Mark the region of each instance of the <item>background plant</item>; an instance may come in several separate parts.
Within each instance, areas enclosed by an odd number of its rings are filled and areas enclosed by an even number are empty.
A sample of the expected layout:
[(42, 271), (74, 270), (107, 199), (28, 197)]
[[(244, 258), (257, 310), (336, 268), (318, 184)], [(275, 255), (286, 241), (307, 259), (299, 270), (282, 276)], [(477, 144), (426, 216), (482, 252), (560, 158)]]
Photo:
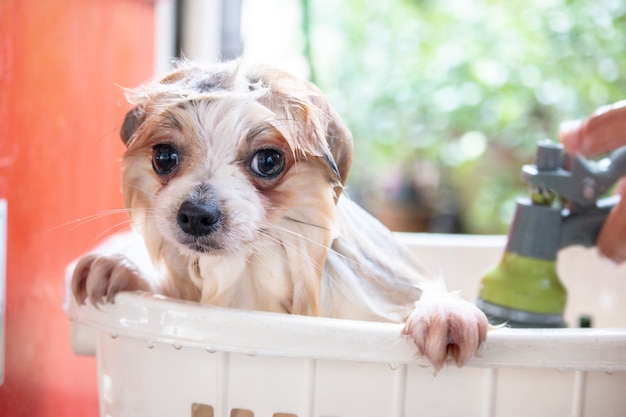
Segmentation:
[(457, 208), (461, 227), (455, 230), (473, 233), (501, 233), (507, 230), (515, 197), (525, 190), (519, 179), (520, 166), (531, 161), (537, 140), (547, 137), (555, 138), (559, 124), (564, 120), (583, 117), (599, 106), (626, 98), (626, 4), (619, 0), (528, 0), (520, 3), (490, 0), (349, 0), (341, 2), (317, 0), (303, 1), (309, 58), (315, 82), (326, 92), (353, 132), (357, 145), (355, 163), (350, 183), (356, 197), (373, 182), (387, 184), (406, 182), (416, 186), (429, 200), (435, 211)]

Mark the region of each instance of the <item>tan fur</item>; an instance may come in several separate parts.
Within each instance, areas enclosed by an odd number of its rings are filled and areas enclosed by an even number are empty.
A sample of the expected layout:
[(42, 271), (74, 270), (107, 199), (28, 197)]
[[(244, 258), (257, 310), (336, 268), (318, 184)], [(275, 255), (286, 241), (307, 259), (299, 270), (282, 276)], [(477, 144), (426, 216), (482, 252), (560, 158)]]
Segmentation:
[[(121, 135), (128, 148), (122, 162), (122, 187), (132, 223), (143, 235), (153, 263), (159, 271), (159, 277), (144, 277), (141, 272), (126, 267), (121, 277), (114, 276), (120, 258), (97, 261), (110, 267), (104, 275), (101, 267), (92, 269), (93, 257), (80, 262), (72, 282), (78, 302), (112, 300), (115, 292), (134, 289), (149, 290), (173, 297), (221, 306), (285, 313), (407, 323), (404, 333), (412, 337), (420, 351), (439, 369), (449, 356), (461, 366), (474, 354), (486, 336), (487, 320), (480, 311), (454, 294), (447, 293), (442, 282), (426, 273), (406, 249), (398, 245), (388, 230), (342, 194), (352, 159), (352, 138), (347, 128), (314, 85), (274, 69), (247, 66), (241, 60), (209, 66), (185, 62), (168, 76), (129, 93), (135, 107), (127, 115)], [(207, 202), (220, 208), (211, 232), (193, 237), (180, 223), (182, 207), (189, 200)], [(252, 168), (259, 149), (280, 150), (285, 168), (276, 176), (257, 175)], [(164, 175), (152, 167), (155, 149), (164, 144), (173, 146), (180, 158), (175, 170)]]

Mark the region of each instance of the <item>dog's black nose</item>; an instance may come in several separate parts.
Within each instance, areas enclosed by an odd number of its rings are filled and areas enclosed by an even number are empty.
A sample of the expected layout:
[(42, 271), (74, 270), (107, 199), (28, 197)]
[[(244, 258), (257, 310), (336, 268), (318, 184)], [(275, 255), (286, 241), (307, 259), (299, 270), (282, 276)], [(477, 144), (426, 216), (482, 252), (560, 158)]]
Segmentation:
[(196, 237), (207, 235), (216, 230), (219, 226), (221, 222), (221, 213), (218, 205), (215, 201), (198, 200), (200, 201), (187, 200), (180, 206), (177, 217), (177, 222), (182, 231)]

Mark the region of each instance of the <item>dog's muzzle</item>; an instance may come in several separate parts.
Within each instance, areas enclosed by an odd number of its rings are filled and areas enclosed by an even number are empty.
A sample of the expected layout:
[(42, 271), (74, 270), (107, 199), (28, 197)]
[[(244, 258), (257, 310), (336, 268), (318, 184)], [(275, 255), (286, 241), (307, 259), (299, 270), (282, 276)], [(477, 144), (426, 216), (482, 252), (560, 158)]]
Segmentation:
[(177, 214), (177, 221), (178, 225), (183, 232), (194, 237), (199, 237), (208, 235), (220, 228), (222, 221), (222, 215), (218, 203), (212, 200), (197, 199), (188, 200), (181, 204)]

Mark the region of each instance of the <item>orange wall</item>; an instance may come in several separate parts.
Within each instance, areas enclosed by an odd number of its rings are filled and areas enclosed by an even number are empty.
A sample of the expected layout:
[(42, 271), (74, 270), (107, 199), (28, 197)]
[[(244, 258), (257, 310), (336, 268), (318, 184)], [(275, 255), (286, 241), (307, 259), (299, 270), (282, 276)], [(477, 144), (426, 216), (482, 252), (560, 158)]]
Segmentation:
[(77, 221), (107, 209), (122, 207), (119, 183), (119, 158), (123, 150), (117, 132), (127, 107), (119, 86), (135, 86), (153, 74), (153, 2), (146, 0), (0, 0), (0, 197), (8, 200), (8, 229), (5, 381), (0, 388), (0, 415), (4, 417), (23, 416), (97, 416), (98, 409), (95, 358), (74, 356), (70, 346), (69, 322), (62, 310), (65, 289), (63, 275), (66, 264), (101, 239), (104, 231), (125, 221), (125, 215), (109, 216), (93, 221)]

